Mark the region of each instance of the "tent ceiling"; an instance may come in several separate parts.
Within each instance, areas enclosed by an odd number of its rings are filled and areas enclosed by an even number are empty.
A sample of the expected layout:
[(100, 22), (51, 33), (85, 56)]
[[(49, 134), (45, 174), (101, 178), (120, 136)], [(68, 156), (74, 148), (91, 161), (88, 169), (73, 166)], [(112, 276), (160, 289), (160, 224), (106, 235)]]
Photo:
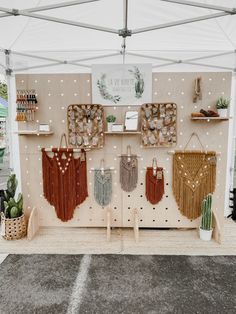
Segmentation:
[[(51, 58), (63, 60), (77, 60), (91, 57), (117, 53), (121, 50), (122, 38), (116, 34), (69, 25), (23, 16), (10, 16), (0, 18), (0, 29), (8, 31), (1, 31), (0, 48)], [(236, 47), (236, 15), (227, 15), (227, 16), (166, 28), (135, 34), (126, 38), (126, 48), (127, 52), (163, 57), (169, 54), (171, 59), (180, 60), (194, 58), (196, 53), (201, 57), (205, 52), (209, 55), (224, 51), (234, 51)], [(222, 12), (206, 8), (201, 8), (156, 0), (128, 0), (128, 29), (135, 30), (157, 25), (214, 14)], [(34, 14), (82, 23), (90, 24), (111, 29), (118, 31), (124, 27), (123, 11), (125, 0), (100, 0), (94, 2), (37, 12)], [(0, 8), (25, 10), (29, 8), (61, 3), (72, 2), (69, 0), (0, 0)], [(13, 68), (33, 67), (51, 63), (51, 60), (39, 60), (27, 57), (13, 55)], [(199, 1), (193, 0), (198, 3), (208, 4), (225, 7), (231, 9), (236, 7), (236, 0), (215, 0)], [(123, 61), (122, 55), (102, 59), (84, 61), (80, 62), (86, 66), (95, 63), (119, 63)], [(126, 55), (126, 62), (150, 62), (155, 65), (159, 65), (160, 61), (152, 58), (142, 58), (137, 56)], [(235, 56), (232, 54), (221, 57), (220, 63), (223, 67), (235, 68)], [(217, 65), (218, 59), (207, 60), (207, 64)], [(4, 63), (4, 56), (0, 56), (0, 63)], [(206, 59), (200, 61), (206, 64)], [(161, 64), (166, 64), (162, 60)]]

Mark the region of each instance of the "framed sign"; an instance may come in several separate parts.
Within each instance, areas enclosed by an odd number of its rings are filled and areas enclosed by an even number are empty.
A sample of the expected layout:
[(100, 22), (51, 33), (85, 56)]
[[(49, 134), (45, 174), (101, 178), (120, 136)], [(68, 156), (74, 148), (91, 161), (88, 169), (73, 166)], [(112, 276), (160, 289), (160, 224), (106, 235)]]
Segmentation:
[(127, 104), (132, 105), (142, 104), (147, 102), (151, 102), (152, 96), (152, 68), (151, 64), (132, 64), (108, 65), (105, 64), (101, 65), (92, 65), (92, 91), (93, 103), (110, 104)]

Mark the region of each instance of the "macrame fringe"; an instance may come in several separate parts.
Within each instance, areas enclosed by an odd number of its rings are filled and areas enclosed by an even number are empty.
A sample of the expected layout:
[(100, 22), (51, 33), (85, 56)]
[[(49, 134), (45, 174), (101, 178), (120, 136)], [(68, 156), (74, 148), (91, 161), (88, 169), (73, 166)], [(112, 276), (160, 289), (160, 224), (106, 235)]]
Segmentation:
[(124, 190), (126, 192), (131, 192), (136, 188), (138, 180), (138, 165), (137, 156), (135, 155), (130, 156), (132, 157), (125, 156), (121, 156), (120, 167), (120, 181), (122, 190)]
[(112, 175), (111, 170), (108, 169), (104, 170), (104, 175), (101, 170), (97, 169), (96, 171), (95, 169), (94, 180), (94, 195), (95, 199), (99, 205), (103, 206), (107, 206), (111, 201), (112, 195)]
[(153, 175), (153, 167), (148, 167), (146, 171), (146, 197), (149, 202), (154, 205), (161, 201), (162, 198), (164, 194), (164, 181), (163, 168), (157, 167), (156, 170), (157, 172), (161, 172), (162, 174), (162, 178), (160, 179)]
[(202, 201), (208, 193), (213, 193), (215, 189), (216, 177), (216, 156), (215, 152), (207, 152), (209, 153), (187, 151), (185, 152), (176, 152), (173, 158), (173, 192), (180, 211), (183, 215), (190, 219), (194, 219), (198, 218), (201, 214), (201, 205)]
[[(45, 197), (51, 205), (55, 207), (56, 212), (59, 219), (65, 222), (73, 218), (73, 214), (76, 207), (84, 201), (88, 195), (87, 188), (86, 160), (81, 161), (81, 158), (74, 158), (72, 149), (60, 149), (52, 149), (53, 154), (52, 158), (48, 156), (44, 149), (42, 149), (42, 158), (43, 180), (43, 188)], [(61, 158), (64, 154), (65, 158)]]

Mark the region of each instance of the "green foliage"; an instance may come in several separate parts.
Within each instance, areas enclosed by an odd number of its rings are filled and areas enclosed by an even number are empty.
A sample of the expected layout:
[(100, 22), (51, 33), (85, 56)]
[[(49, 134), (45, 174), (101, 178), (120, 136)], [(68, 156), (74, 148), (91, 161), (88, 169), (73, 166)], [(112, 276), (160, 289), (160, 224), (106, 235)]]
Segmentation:
[(6, 100), (8, 100), (8, 95), (7, 84), (3, 82), (0, 82), (0, 96)]
[(201, 225), (201, 229), (206, 230), (211, 230), (212, 228), (212, 194), (208, 194), (206, 198), (202, 201), (202, 206), (201, 208), (202, 212)]
[(110, 115), (106, 117), (106, 121), (109, 123), (114, 123), (116, 121), (116, 117), (114, 115)]
[(220, 97), (219, 97), (216, 104), (216, 108), (219, 109), (227, 109), (229, 107), (230, 103), (230, 99), (227, 99), (222, 96)]
[(15, 194), (18, 183), (15, 173), (9, 177), (9, 178), (7, 182), (7, 190), (4, 191), (5, 200), (4, 201), (4, 213), (6, 218), (15, 218), (20, 217), (23, 213), (23, 197), (21, 193), (20, 192), (18, 196), (16, 201), (15, 198)]

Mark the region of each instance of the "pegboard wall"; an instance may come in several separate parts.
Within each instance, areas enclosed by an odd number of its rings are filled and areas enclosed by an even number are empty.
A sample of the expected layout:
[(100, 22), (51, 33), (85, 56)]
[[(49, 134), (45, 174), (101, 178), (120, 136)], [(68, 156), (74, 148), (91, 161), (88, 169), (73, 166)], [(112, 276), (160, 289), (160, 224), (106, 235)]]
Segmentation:
[[(22, 186), (26, 214), (29, 214), (34, 206), (38, 207), (41, 226), (57, 226), (70, 227), (74, 226), (89, 227), (106, 226), (106, 209), (99, 206), (95, 201), (93, 194), (93, 182), (94, 174), (90, 169), (99, 166), (101, 158), (105, 159), (106, 166), (115, 168), (113, 175), (113, 194), (111, 207), (112, 227), (134, 227), (134, 208), (138, 209), (139, 227), (199, 227), (199, 219), (191, 221), (180, 214), (172, 192), (172, 155), (167, 154), (170, 148), (142, 148), (140, 135), (105, 135), (105, 145), (103, 149), (87, 152), (88, 190), (90, 195), (83, 204), (75, 210), (73, 219), (65, 223), (61, 222), (56, 216), (55, 209), (43, 198), (42, 178), (41, 147), (58, 147), (61, 133), (67, 132), (67, 107), (71, 104), (92, 103), (91, 94), (91, 74), (33, 74), (31, 75), (16, 75), (16, 89), (36, 89), (38, 104), (35, 123), (29, 123), (19, 122), (19, 130), (35, 129), (38, 123), (46, 123), (50, 125), (54, 133), (50, 136), (20, 136), (20, 150)], [(197, 132), (206, 150), (214, 150), (221, 153), (217, 162), (217, 175), (216, 190), (214, 196), (214, 208), (218, 215), (219, 222), (223, 223), (225, 193), (228, 135), (228, 121), (191, 121), (190, 116), (191, 112), (198, 111), (202, 108), (215, 110), (215, 102), (220, 95), (230, 98), (231, 92), (231, 73), (204, 73), (153, 73), (153, 102), (173, 102), (177, 104), (177, 144), (176, 149), (183, 149), (192, 132)], [(125, 153), (128, 144), (132, 146), (132, 152), (141, 156), (138, 162), (138, 186), (132, 193), (123, 192), (120, 187), (119, 178), (119, 159), (117, 155)], [(147, 201), (145, 195), (145, 171), (144, 167), (151, 166), (153, 156), (157, 158), (158, 165), (164, 168), (165, 188), (165, 194), (160, 202), (154, 206)], [(124, 116), (129, 107), (105, 107), (105, 115), (114, 114), (117, 118), (117, 122), (124, 122)], [(193, 103), (194, 78), (202, 76), (202, 86), (203, 98), (197, 104)], [(200, 149), (199, 144), (193, 141), (190, 146), (191, 149)]]

